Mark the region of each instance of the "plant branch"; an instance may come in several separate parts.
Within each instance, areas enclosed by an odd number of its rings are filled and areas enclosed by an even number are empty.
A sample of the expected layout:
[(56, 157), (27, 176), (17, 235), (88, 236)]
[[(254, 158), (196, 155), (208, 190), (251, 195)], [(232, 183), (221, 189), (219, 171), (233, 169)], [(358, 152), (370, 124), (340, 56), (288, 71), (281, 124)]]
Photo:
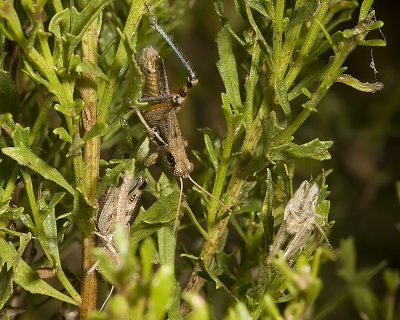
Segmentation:
[[(91, 253), (96, 245), (96, 237), (94, 233), (87, 235), (83, 232), (82, 261), (82, 285), (81, 290), (82, 300), (82, 304), (80, 308), (80, 319), (88, 319), (90, 312), (96, 308), (97, 294), (97, 277), (96, 272), (91, 272), (89, 275), (86, 271), (95, 263)], [(85, 196), (92, 203), (96, 202), (95, 196), (99, 179), (100, 143), (100, 136), (96, 136), (86, 142), (83, 152), (83, 158), (85, 166), (85, 174), (83, 177), (83, 183)], [(96, 76), (91, 73), (83, 73), (79, 90), (84, 103), (84, 107), (82, 113), (82, 120), (84, 135), (90, 130), (96, 122), (97, 118), (97, 95)], [(98, 36), (101, 23), (101, 19), (96, 19), (87, 30), (82, 39), (82, 61), (87, 60), (94, 64), (97, 64)]]

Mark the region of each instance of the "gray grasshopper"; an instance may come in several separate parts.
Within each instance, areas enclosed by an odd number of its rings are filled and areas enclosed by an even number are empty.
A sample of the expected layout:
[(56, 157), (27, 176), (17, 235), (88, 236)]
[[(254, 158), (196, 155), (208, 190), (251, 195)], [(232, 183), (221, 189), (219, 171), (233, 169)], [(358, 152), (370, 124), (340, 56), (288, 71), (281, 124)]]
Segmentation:
[[(114, 237), (115, 226), (119, 224), (123, 226), (125, 232), (129, 233), (130, 224), (135, 207), (143, 190), (148, 185), (148, 179), (144, 177), (140, 176), (136, 179), (133, 173), (125, 174), (121, 177), (121, 181), (119, 185), (115, 187), (109, 187), (103, 195), (99, 199), (98, 208), (96, 212), (95, 221), (96, 230), (95, 233), (98, 237), (98, 246), (105, 249), (118, 265), (120, 261), (118, 250), (116, 248), (113, 237)], [(95, 265), (91, 267), (89, 272), (98, 266), (96, 262)]]

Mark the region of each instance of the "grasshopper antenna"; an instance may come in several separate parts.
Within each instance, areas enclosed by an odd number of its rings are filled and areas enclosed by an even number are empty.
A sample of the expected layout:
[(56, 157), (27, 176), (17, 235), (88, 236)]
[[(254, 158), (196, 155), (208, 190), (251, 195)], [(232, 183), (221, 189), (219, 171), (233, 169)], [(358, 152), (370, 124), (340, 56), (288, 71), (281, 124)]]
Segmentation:
[[(216, 201), (228, 211), (232, 213), (232, 212), (231, 208), (230, 208), (220, 200), (215, 197), (209, 192), (200, 185), (189, 175), (187, 175), (187, 178), (199, 189), (212, 199), (216, 200)], [(182, 177), (179, 177), (180, 185), (180, 193), (179, 197), (178, 208), (174, 225), (174, 234), (176, 231), (180, 214), (182, 206), (183, 198), (183, 181)]]
[(216, 200), (216, 201), (228, 211), (232, 213), (231, 207), (230, 209), (225, 203), (222, 202), (222, 201), (215, 197), (209, 192), (204, 188), (197, 183), (189, 174), (187, 177), (193, 184), (207, 195), (212, 199)]
[(180, 51), (173, 42), (172, 40), (162, 27), (160, 25), (158, 22), (156, 17), (151, 10), (148, 4), (146, 3), (146, 7), (150, 15), (150, 22), (152, 26), (163, 38), (168, 44), (182, 64), (188, 73), (188, 87), (194, 87), (198, 82), (197, 76), (189, 64)]

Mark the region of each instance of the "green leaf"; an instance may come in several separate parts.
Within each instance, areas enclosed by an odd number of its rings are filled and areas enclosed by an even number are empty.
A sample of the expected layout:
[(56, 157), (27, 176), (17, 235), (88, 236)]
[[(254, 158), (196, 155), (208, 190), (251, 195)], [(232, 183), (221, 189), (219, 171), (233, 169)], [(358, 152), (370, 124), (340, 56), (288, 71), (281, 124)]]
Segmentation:
[[(266, 118), (262, 119), (263, 135), (263, 139), (265, 152), (268, 159), (270, 153), (275, 146), (274, 145), (274, 140), (277, 135), (284, 130), (283, 129), (283, 128), (278, 125), (277, 120), (276, 113), (272, 110), (267, 116)], [(283, 144), (287, 142), (282, 143)]]
[(359, 19), (358, 21), (360, 22), (366, 19), (373, 3), (375, 1), (373, 0), (364, 0), (361, 5)]
[(36, 233), (36, 229), (35, 225), (32, 220), (30, 216), (27, 214), (21, 214), (20, 218), (22, 222), (25, 226), (29, 228), (29, 229), (32, 233)]
[(153, 277), (150, 287), (150, 295), (148, 303), (148, 319), (161, 320), (165, 318), (166, 313), (170, 306), (172, 301), (172, 295), (175, 284), (174, 274), (173, 270), (173, 266), (169, 265), (162, 265)]
[(1, 268), (0, 273), (0, 310), (2, 309), (5, 304), (11, 296), (13, 292), (12, 279), (12, 278), (14, 274), (14, 269), (10, 267), (8, 271), (7, 268), (7, 262), (0, 259), (0, 264)]
[(385, 47), (387, 44), (385, 40), (379, 39), (372, 39), (368, 40), (364, 40), (359, 42), (360, 47), (361, 46), (376, 47)]
[(326, 200), (325, 200), (321, 202), (316, 206), (316, 212), (323, 217), (327, 219), (329, 214), (330, 208), (330, 201)]
[(23, 146), (29, 147), (30, 143), (29, 142), (30, 128), (28, 127), (23, 128), (18, 122), (15, 126), (13, 133), (12, 131), (12, 136), (14, 144), (16, 147)]
[[(123, 133), (123, 137), (126, 145), (128, 147), (129, 153), (133, 155), (134, 153), (134, 143), (132, 129), (130, 125), (126, 119), (122, 117), (120, 117), (120, 125)], [(138, 151), (135, 158), (138, 161), (142, 163), (147, 156), (147, 152), (144, 156), (143, 154), (143, 141), (138, 147)], [(139, 151), (140, 148), (140, 153)]]
[(109, 81), (108, 77), (106, 76), (99, 66), (95, 64), (88, 60), (83, 60), (82, 62), (77, 65), (75, 71), (78, 73), (83, 73), (90, 74), (96, 77), (97, 78), (101, 78), (107, 81)]
[(76, 303), (73, 299), (66, 295), (65, 295), (52, 287), (46, 282), (40, 279), (36, 272), (28, 266), (28, 264), (20, 258), (16, 261), (16, 257), (19, 257), (18, 253), (12, 244), (0, 238), (1, 259), (4, 259), (10, 266), (13, 265), (15, 269), (12, 280), (24, 289), (34, 294), (40, 294), (52, 297), (57, 299), (71, 304), (76, 305)]
[(288, 97), (288, 95), (284, 81), (280, 80), (281, 79), (276, 79), (275, 82), (275, 87), (276, 95), (278, 99), (280, 105), (285, 115), (286, 119), (289, 119), (291, 116), (291, 109)]
[(141, 244), (139, 248), (141, 265), (142, 269), (142, 281), (145, 282), (149, 281), (151, 279), (153, 270), (153, 263), (155, 259), (156, 254), (155, 249), (155, 245), (152, 239), (153, 238), (146, 238)]
[(50, 166), (31, 151), (25, 146), (21, 145), (20, 147), (11, 147), (3, 148), (2, 152), (16, 161), (22, 166), (27, 167), (42, 176), (46, 179), (54, 182), (60, 186), (64, 188), (73, 195), (74, 194), (74, 190), (64, 178), (58, 170)]
[(158, 237), (157, 236), (158, 241), (159, 255), (160, 263), (163, 265), (167, 265), (174, 266), (175, 257), (176, 243), (176, 239), (173, 228), (172, 226), (167, 226), (160, 229), (157, 233)]
[(35, 83), (36, 81), (36, 86), (41, 87), (37, 85), (40, 84), (44, 86), (51, 92), (54, 94), (55, 94), (54, 90), (52, 90), (53, 88), (48, 81), (36, 72), (34, 70), (26, 60), (24, 60), (23, 63), (24, 63), (24, 67), (23, 72), (25, 72)]
[(296, 158), (309, 158), (321, 161), (330, 159), (332, 157), (327, 150), (333, 145), (333, 141), (321, 141), (317, 138), (307, 143), (301, 145), (291, 144), (287, 151), (290, 155)]
[(250, 314), (248, 310), (244, 304), (240, 302), (239, 302), (235, 304), (235, 306), (228, 309), (228, 313), (227, 317), (223, 318), (226, 320), (233, 320), (237, 319), (246, 320), (251, 320), (253, 319)]
[(176, 209), (178, 208), (179, 192), (175, 190), (168, 195), (162, 196), (148, 209), (139, 213), (132, 226), (132, 232), (140, 224), (144, 223), (147, 224), (168, 223), (174, 220), (176, 216)]
[(108, 126), (106, 123), (102, 122), (96, 122), (91, 128), (84, 136), (82, 139), (82, 141), (86, 142), (95, 137), (100, 135), (101, 136), (105, 135), (107, 132)]
[(239, 83), (237, 71), (237, 67), (235, 57), (233, 51), (232, 45), (230, 39), (230, 34), (228, 29), (225, 25), (217, 35), (216, 40), (220, 59), (217, 63), (217, 67), (221, 76), (221, 78), (224, 84), (226, 93), (228, 98), (234, 109), (238, 109), (242, 106), (239, 87)]
[(115, 186), (119, 183), (119, 179), (123, 174), (128, 173), (128, 174), (134, 172), (135, 164), (135, 159), (121, 159), (117, 161), (120, 162), (116, 166), (112, 168), (108, 168), (105, 170), (105, 174), (100, 184), (96, 193), (97, 197), (104, 193), (105, 190), (110, 186)]
[(227, 95), (227, 94), (222, 92), (221, 94), (222, 106), (222, 110), (225, 118), (226, 124), (228, 128), (232, 126), (233, 120), (233, 116), (234, 116), (230, 101)]
[(269, 19), (271, 19), (271, 17), (269, 16), (267, 8), (263, 5), (265, 5), (264, 2), (262, 2), (255, 0), (248, 0), (247, 3), (249, 6), (251, 8), (255, 10), (265, 17), (266, 17)]
[(9, 112), (15, 114), (18, 109), (18, 94), (14, 83), (10, 76), (6, 71), (0, 70), (0, 99), (1, 113), (5, 113)]
[(44, 234), (46, 238), (46, 243), (48, 247), (49, 253), (53, 261), (52, 260), (52, 265), (54, 269), (60, 268), (61, 264), (58, 247), (58, 243), (57, 228), (55, 216), (54, 209), (47, 213), (47, 214), (43, 221), (43, 228)]
[(272, 214), (273, 204), (273, 182), (271, 173), (271, 169), (267, 169), (267, 177), (265, 181), (266, 189), (264, 200), (262, 206), (262, 211), (257, 215), (261, 221), (263, 225), (264, 231), (264, 246), (266, 250), (272, 242), (273, 236), (273, 232), (274, 218)]
[(59, 136), (60, 139), (69, 143), (72, 143), (72, 138), (66, 130), (65, 128), (61, 127), (57, 128), (56, 127), (53, 131), (54, 134)]
[(48, 30), (54, 34), (56, 39), (60, 41), (62, 41), (62, 36), (69, 32), (70, 28), (70, 9), (64, 9), (64, 10), (57, 13), (53, 16), (49, 24)]
[(216, 153), (212, 142), (210, 136), (206, 133), (208, 132), (204, 132), (204, 137), (205, 145), (209, 155), (212, 164), (216, 172), (218, 169), (218, 161)]
[(161, 195), (157, 202), (154, 203), (150, 208), (145, 211), (140, 211), (131, 228), (131, 240), (134, 244), (143, 239), (156, 232), (163, 227), (170, 224), (175, 220), (179, 199), (179, 192), (175, 190), (173, 192), (167, 195)]
[[(9, 191), (6, 193), (4, 189), (0, 186), (0, 221), (9, 219), (11, 220), (15, 220), (19, 219), (20, 216), (24, 210), (24, 208), (22, 207), (17, 207), (13, 204), (10, 208), (10, 202), (12, 198)], [(3, 169), (7, 170), (7, 167)]]
[(87, 3), (82, 11), (79, 13), (75, 7), (71, 7), (70, 12), (70, 28), (69, 32), (66, 36), (68, 40), (69, 44), (68, 53), (67, 58), (71, 57), (72, 54), (77, 45), (79, 44), (84, 34), (92, 23), (100, 14), (104, 8), (111, 0), (92, 0)]
[(374, 93), (382, 89), (384, 86), (382, 83), (378, 82), (373, 83), (365, 82), (364, 83), (348, 74), (342, 74), (336, 79), (336, 83), (337, 82), (343, 83), (352, 87), (359, 91), (365, 92), (369, 92)]
[(317, 9), (319, 4), (319, 0), (307, 0), (304, 5), (294, 11), (293, 15), (286, 27), (286, 30), (288, 30), (299, 24), (302, 24), (307, 21), (311, 19), (314, 15)]

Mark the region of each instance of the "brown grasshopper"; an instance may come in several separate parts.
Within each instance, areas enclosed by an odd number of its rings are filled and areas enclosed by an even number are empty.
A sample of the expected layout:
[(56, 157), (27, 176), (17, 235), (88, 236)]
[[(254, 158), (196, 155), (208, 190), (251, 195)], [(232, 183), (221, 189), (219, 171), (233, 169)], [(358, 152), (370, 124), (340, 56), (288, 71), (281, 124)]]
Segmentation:
[[(96, 229), (94, 233), (98, 236), (98, 246), (104, 249), (110, 255), (118, 266), (120, 263), (120, 256), (114, 241), (114, 234), (116, 225), (119, 224), (123, 226), (124, 231), (128, 234), (133, 213), (142, 192), (148, 183), (148, 178), (140, 176), (136, 179), (133, 173), (122, 175), (122, 180), (118, 186), (114, 187), (109, 187), (99, 199), (98, 204), (98, 209), (96, 210), (95, 223)], [(105, 307), (114, 289), (113, 285), (100, 310)], [(97, 261), (88, 269), (87, 274), (92, 272), (99, 266)]]
[[(120, 263), (120, 258), (113, 239), (116, 224), (120, 224), (124, 227), (124, 231), (129, 233), (130, 221), (139, 198), (143, 190), (148, 185), (148, 179), (144, 177), (140, 176), (136, 179), (133, 173), (123, 175), (121, 183), (115, 187), (109, 187), (104, 194), (100, 196), (95, 218), (95, 224), (96, 228), (95, 233), (98, 237), (98, 246), (105, 249), (113, 259), (117, 265)], [(97, 262), (86, 272), (90, 273), (97, 267), (98, 263)]]
[[(183, 57), (182, 53), (178, 50), (170, 38), (158, 23), (156, 18), (147, 5), (150, 16), (152, 27), (157, 30), (173, 51), (184, 67), (188, 74), (186, 84), (173, 93), (170, 92), (164, 61), (157, 51), (151, 47), (147, 47), (143, 50), (140, 61), (140, 64), (145, 77), (145, 81), (147, 89), (147, 94), (140, 97), (139, 101), (153, 104), (142, 113), (128, 100), (129, 104), (134, 110), (145, 127), (148, 133), (150, 139), (156, 146), (158, 153), (162, 158), (164, 162), (170, 169), (175, 177), (179, 177), (181, 193), (180, 191), (179, 207), (182, 203), (183, 185), (183, 179), (189, 179), (193, 184), (212, 198), (214, 198), (211, 194), (198, 184), (190, 175), (194, 167), (188, 158), (185, 149), (187, 143), (181, 132), (177, 117), (177, 113), (181, 110), (188, 94), (188, 91), (198, 83), (198, 79), (189, 64)], [(178, 209), (177, 219), (178, 219), (180, 207)], [(220, 204), (224, 205), (221, 201), (217, 200)]]

